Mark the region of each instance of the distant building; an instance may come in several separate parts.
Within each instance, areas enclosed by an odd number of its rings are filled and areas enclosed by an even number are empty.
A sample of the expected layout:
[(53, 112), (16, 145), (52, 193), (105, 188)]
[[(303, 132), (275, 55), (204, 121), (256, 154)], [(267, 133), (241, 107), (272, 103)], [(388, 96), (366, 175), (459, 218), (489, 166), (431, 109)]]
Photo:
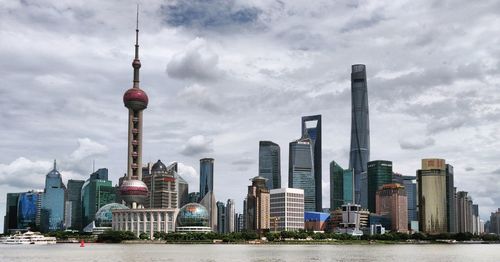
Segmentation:
[(244, 222), (244, 215), (242, 214), (236, 213), (235, 216), (235, 232), (241, 232), (245, 229)]
[(408, 231), (408, 219), (407, 198), (405, 188), (399, 184), (395, 183), (393, 184), (389, 184), (383, 185), (381, 189), (376, 192), (376, 212), (377, 214), (385, 216), (389, 218), (391, 223), (389, 229), (392, 231), (407, 233)]
[(410, 225), (412, 221), (418, 221), (417, 204), (417, 200), (418, 196), (417, 191), (416, 176), (402, 176), (403, 182), (403, 184), (402, 184), (405, 188), (406, 193), (407, 197), (408, 215), (408, 222)]
[[(68, 180), (67, 197), (67, 202), (66, 206), (67, 208), (66, 213), (69, 213), (69, 219), (66, 219), (66, 227), (72, 229), (77, 230), (81, 230), (83, 226), (82, 223), (82, 197), (81, 192), (82, 194), (82, 188), (85, 182), (84, 180), (75, 180), (72, 179)], [(112, 190), (115, 191), (116, 189)]]
[(367, 87), (366, 66), (362, 64), (357, 64), (352, 66), (351, 81), (351, 125), (351, 140), (350, 147), (349, 170), (354, 170), (355, 187), (355, 204), (361, 204), (367, 202), (366, 199), (362, 201), (362, 192), (368, 192), (366, 185), (361, 185), (361, 173), (366, 175), (367, 169), (367, 162), (370, 161), (370, 140), (368, 96)]
[(6, 202), (6, 214), (4, 218), (4, 234), (8, 233), (10, 229), (17, 229), (18, 227), (18, 204), (19, 196), (23, 193), (7, 193)]
[(305, 211), (316, 211), (316, 199), (315, 175), (314, 168), (314, 152), (313, 143), (311, 139), (307, 137), (304, 137), (289, 144), (289, 188), (298, 188), (304, 190), (304, 203)]
[(82, 225), (86, 226), (94, 221), (96, 212), (103, 206), (110, 203), (114, 203), (116, 200), (116, 188), (112, 186), (112, 181), (108, 180), (108, 169), (102, 168), (89, 175), (91, 176), (87, 179), (83, 185), (81, 190), (82, 208), (81, 210), (82, 214)]
[(447, 219), (447, 206), (446, 183), (446, 167), (444, 159), (422, 159), (422, 169), (417, 170), (418, 196), (419, 214), (419, 223), (420, 231), (430, 234), (438, 234), (448, 232)]
[(227, 200), (226, 209), (226, 225), (225, 227), (226, 231), (224, 232), (229, 233), (236, 232), (236, 218), (235, 207), (235, 203), (234, 199), (229, 199)]
[(452, 165), (446, 164), (446, 190), (447, 212), (447, 231), (450, 233), (457, 233), (456, 216), (457, 218), (456, 211), (456, 200), (454, 182), (454, 170)]
[(270, 229), (273, 231), (296, 231), (304, 229), (304, 193), (303, 189), (289, 188), (270, 189)]
[(225, 230), (226, 222), (226, 207), (224, 203), (219, 201), (216, 202), (217, 210), (217, 232), (221, 234), (226, 233), (226, 228)]
[(468, 192), (463, 191), (459, 191), (457, 194), (457, 225), (458, 233), (467, 233), (465, 232), (473, 233), (473, 208), (472, 197), (468, 196)]
[(258, 176), (252, 179), (252, 185), (248, 186), (248, 192), (246, 200), (245, 219), (246, 229), (250, 231), (261, 233), (270, 229), (270, 194), (265, 183), (266, 179), (262, 177)]
[(212, 230), (212, 231), (217, 232), (218, 228), (217, 223), (218, 222), (217, 211), (216, 199), (214, 194), (211, 190), (209, 192), (205, 194), (205, 196), (201, 199), (199, 203), (205, 207), (209, 215), (209, 224)]
[(179, 210), (176, 221), (176, 231), (183, 233), (205, 233), (212, 232), (212, 228), (209, 223), (209, 213), (206, 208), (202, 205), (197, 203), (188, 203)]
[(179, 175), (177, 169), (177, 163), (175, 162), (176, 165), (175, 172), (176, 185), (178, 198), (178, 206), (181, 207), (189, 203), (190, 203), (189, 194), (189, 186), (186, 180)]
[(317, 212), (310, 212), (308, 211), (304, 213), (304, 229), (308, 231), (321, 232), (325, 232), (330, 218), (330, 214), (329, 213)]
[(259, 141), (259, 175), (267, 179), (266, 185), (269, 190), (277, 188), (281, 188), (281, 169), (280, 160), (281, 162), (280, 153), (280, 149), (279, 145), (273, 142), (269, 141)]
[(497, 208), (499, 209), (495, 212), (492, 212), (490, 216), (489, 227), (488, 225), (489, 233), (500, 235), (500, 208)]
[(174, 209), (179, 207), (179, 203), (177, 187), (178, 183), (176, 180), (177, 167), (177, 163), (175, 162), (167, 167), (159, 160), (151, 167), (151, 175), (143, 175), (143, 181), (149, 189), (148, 195), (144, 204), (145, 208), (174, 208)]
[(191, 203), (198, 203), (200, 200), (200, 193), (198, 192), (190, 192), (188, 195), (188, 202)]
[(339, 166), (335, 161), (331, 161), (330, 164), (330, 210), (332, 211), (339, 208), (344, 204), (349, 203), (354, 203), (354, 178), (352, 170), (346, 170)]
[(199, 191), (200, 195), (200, 199), (204, 198), (207, 193), (213, 191), (214, 181), (214, 159), (212, 158), (202, 158), (204, 159), (200, 159), (200, 189)]
[(43, 191), (39, 190), (33, 190), (28, 192), (20, 193), (19, 195), (17, 209), (17, 229), (26, 229), (37, 230), (40, 225), (41, 203), (43, 195)]
[(368, 209), (371, 213), (376, 212), (376, 193), (383, 185), (392, 183), (393, 172), (392, 167), (392, 162), (385, 160), (374, 160), (376, 161), (371, 161), (367, 163), (367, 167), (368, 173), (367, 172), (368, 180)]
[(42, 200), (41, 219), (41, 231), (45, 232), (61, 230), (65, 229), (64, 221), (65, 209), (65, 199), (66, 189), (62, 181), (61, 174), (57, 171), (56, 167), (56, 163), (54, 160), (54, 166), (52, 170), (46, 175), (45, 186), (44, 192)]
[(320, 212), (323, 210), (322, 203), (322, 124), (321, 115), (313, 115), (309, 116), (302, 116), (302, 137), (307, 137), (311, 139), (313, 155), (313, 171), (314, 175), (315, 211)]
[[(361, 205), (355, 204), (343, 204), (341, 210), (337, 210), (331, 213), (335, 215), (334, 221), (342, 220), (338, 225), (339, 226), (334, 227), (334, 231), (338, 233), (345, 233), (358, 236), (363, 234), (362, 229), (369, 228), (369, 211), (361, 208)], [(337, 218), (341, 214), (341, 219)]]

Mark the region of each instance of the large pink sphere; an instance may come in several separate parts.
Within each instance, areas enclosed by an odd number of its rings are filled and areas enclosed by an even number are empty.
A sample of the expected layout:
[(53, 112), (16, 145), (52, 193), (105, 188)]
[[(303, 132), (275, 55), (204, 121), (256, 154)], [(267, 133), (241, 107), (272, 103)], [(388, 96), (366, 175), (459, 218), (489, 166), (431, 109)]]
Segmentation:
[(141, 89), (137, 88), (130, 88), (130, 89), (126, 91), (123, 97), (123, 100), (126, 107), (135, 110), (142, 110), (146, 108), (147, 108), (148, 102), (148, 97), (146, 93)]

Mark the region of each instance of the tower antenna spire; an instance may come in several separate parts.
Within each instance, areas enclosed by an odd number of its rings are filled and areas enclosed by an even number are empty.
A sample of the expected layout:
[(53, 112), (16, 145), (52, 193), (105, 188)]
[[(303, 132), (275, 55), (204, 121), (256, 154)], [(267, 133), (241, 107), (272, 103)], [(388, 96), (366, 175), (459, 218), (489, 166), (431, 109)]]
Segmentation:
[(141, 66), (141, 63), (139, 59), (139, 46), (138, 42), (139, 34), (139, 4), (137, 4), (136, 19), (136, 27), (135, 56), (132, 65), (134, 69), (133, 87), (135, 88), (139, 88), (139, 70)]

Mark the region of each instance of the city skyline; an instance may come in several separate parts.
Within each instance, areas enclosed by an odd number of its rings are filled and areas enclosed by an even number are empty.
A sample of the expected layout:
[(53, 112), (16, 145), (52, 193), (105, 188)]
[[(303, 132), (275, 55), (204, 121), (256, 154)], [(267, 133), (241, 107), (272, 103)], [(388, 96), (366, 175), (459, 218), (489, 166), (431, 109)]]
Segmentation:
[[(471, 46), (454, 47), (450, 40), (436, 50), (441, 57), (441, 67), (435, 67), (431, 61), (417, 56), (431, 50), (432, 44), (452, 34), (432, 21), (423, 20), (446, 35), (419, 35), (412, 39), (409, 33), (401, 34), (411, 40), (425, 42), (410, 56), (412, 63), (405, 63), (396, 56), (407, 46), (396, 43), (363, 43), (369, 51), (358, 52), (326, 37), (324, 27), (310, 24), (317, 19), (300, 12), (299, 4), (284, 5), (281, 10), (295, 10), (312, 33), (296, 29), (279, 37), (280, 27), (292, 28), (277, 17), (271, 17), (275, 6), (233, 6), (224, 12), (248, 12), (248, 19), (235, 24), (236, 30), (226, 23), (207, 25), (193, 17), (189, 25), (170, 20), (163, 23), (157, 12), (182, 12), (158, 4), (143, 7), (145, 14), (152, 14), (142, 22), (142, 83), (150, 96), (152, 105), (145, 118), (144, 163), (162, 159), (167, 163), (178, 160), (180, 173), (194, 189), (198, 186), (198, 160), (204, 157), (212, 157), (217, 161), (214, 185), (218, 200), (233, 198), (241, 204), (248, 179), (258, 174), (258, 140), (271, 140), (281, 146), (281, 163), (288, 163), (287, 143), (300, 136), (300, 117), (321, 113), (323, 132), (323, 166), (334, 160), (344, 167), (348, 166), (350, 103), (349, 69), (352, 64), (362, 63), (368, 66), (370, 107), (371, 159), (386, 159), (394, 162), (394, 172), (414, 176), (422, 157), (442, 157), (455, 167), (455, 180), (458, 188), (468, 192), (480, 206), (481, 215), (485, 219), (500, 203), (497, 180), (495, 125), (487, 122), (495, 117), (496, 94), (485, 96), (498, 82), (498, 73), (491, 71), (493, 62), (484, 60)], [(16, 18), (16, 6), (6, 6), (14, 13), (1, 18), (11, 26), (1, 32), (10, 36), (3, 44), (6, 59), (2, 64), (10, 89), (2, 90), (2, 119), (8, 123), (2, 129), (7, 136), (1, 144), (4, 154), (0, 159), (0, 191), (14, 192), (41, 188), (54, 158), (58, 158), (64, 183), (71, 179), (85, 179), (92, 170), (92, 160), (97, 160), (97, 166), (109, 168), (113, 184), (126, 172), (125, 118), (119, 97), (124, 89), (131, 86), (129, 65), (132, 21), (109, 7), (74, 7), (82, 13), (64, 10), (63, 6), (22, 6), (27, 14)], [(404, 18), (389, 9), (372, 4), (359, 7), (363, 16), (355, 16), (354, 7), (342, 6), (354, 17), (340, 16), (334, 26), (335, 36), (344, 36), (347, 45), (362, 31), (376, 39), (376, 32)], [(329, 207), (329, 171), (323, 167), (323, 207)], [(376, 50), (389, 50), (396, 54), (379, 63), (381, 56), (368, 54)], [(477, 18), (474, 23), (462, 25), (475, 31), (489, 24)], [(263, 47), (256, 46), (240, 54), (236, 50), (248, 48), (253, 39), (262, 40)], [(470, 54), (469, 58), (458, 58), (446, 47)], [(97, 28), (90, 28), (108, 15), (116, 15)], [(134, 13), (134, 5), (123, 7), (123, 13)], [(265, 26), (269, 33), (258, 33), (257, 26)], [(402, 126), (393, 131), (394, 117)], [(326, 43), (335, 44), (336, 50), (327, 50)], [(289, 166), (282, 164), (282, 180)], [(38, 21), (45, 11), (50, 19)], [(5, 193), (0, 197), (0, 204), (5, 206)], [(178, 9), (201, 8), (195, 4)], [(276, 54), (265, 53), (264, 48), (271, 48)], [(41, 43), (32, 50), (31, 41)], [(417, 10), (428, 10), (415, 3)], [(320, 10), (317, 6), (306, 10)], [(233, 19), (227, 15), (219, 19)], [(37, 101), (34, 97), (48, 98)], [(65, 36), (71, 31), (73, 38)], [(339, 55), (342, 51), (351, 56)]]

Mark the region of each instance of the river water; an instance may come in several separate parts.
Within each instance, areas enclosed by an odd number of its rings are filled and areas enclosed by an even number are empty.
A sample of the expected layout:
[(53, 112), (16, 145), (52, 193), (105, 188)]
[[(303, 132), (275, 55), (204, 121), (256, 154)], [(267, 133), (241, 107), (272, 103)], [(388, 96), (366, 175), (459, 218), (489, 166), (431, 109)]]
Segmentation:
[(18, 246), (0, 245), (0, 261), (18, 262), (31, 261), (64, 262), (79, 262), (108, 261), (114, 262), (129, 261), (145, 262), (150, 261), (180, 261), (184, 262), (199, 261), (203, 262), (214, 261), (228, 262), (241, 261), (261, 262), (300, 261), (401, 261), (406, 262), (419, 261), (445, 262), (447, 261), (460, 262), (485, 261), (500, 262), (500, 245), (459, 244), (419, 245), (193, 245), (139, 244), (87, 244), (83, 249), (77, 244), (59, 244), (43, 246), (26, 245)]

